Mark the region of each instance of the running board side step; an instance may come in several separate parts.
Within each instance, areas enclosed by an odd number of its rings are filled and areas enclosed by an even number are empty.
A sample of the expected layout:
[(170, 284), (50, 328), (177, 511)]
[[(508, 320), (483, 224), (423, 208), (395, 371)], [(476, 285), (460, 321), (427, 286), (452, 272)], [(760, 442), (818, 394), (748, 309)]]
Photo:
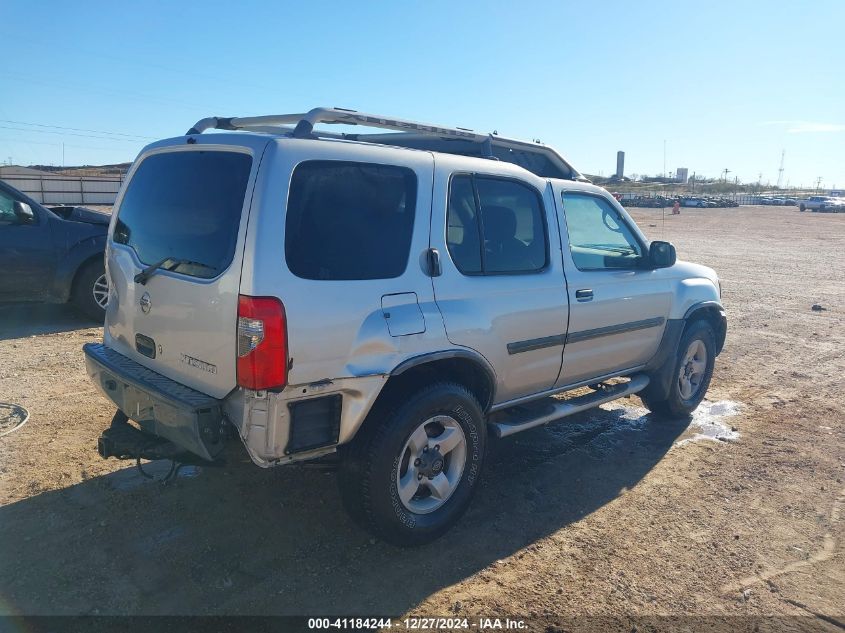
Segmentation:
[(592, 393), (565, 400), (547, 398), (543, 401), (520, 405), (492, 414), (488, 421), (488, 427), (496, 437), (502, 438), (526, 430), (547, 424), (554, 421), (598, 406), (617, 399), (640, 392), (648, 386), (649, 378), (644, 374), (632, 375), (628, 382), (601, 388)]

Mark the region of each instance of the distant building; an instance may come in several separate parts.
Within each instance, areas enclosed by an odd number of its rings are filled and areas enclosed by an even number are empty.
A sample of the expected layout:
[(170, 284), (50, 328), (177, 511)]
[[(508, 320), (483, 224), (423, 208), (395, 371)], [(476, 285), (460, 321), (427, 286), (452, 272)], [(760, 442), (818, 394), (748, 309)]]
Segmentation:
[(686, 184), (688, 181), (689, 172), (688, 168), (682, 168), (677, 168), (676, 173), (676, 181), (680, 183)]
[(625, 155), (624, 151), (617, 151), (617, 160), (616, 173), (615, 175), (617, 179), (622, 179), (624, 176), (624, 165)]

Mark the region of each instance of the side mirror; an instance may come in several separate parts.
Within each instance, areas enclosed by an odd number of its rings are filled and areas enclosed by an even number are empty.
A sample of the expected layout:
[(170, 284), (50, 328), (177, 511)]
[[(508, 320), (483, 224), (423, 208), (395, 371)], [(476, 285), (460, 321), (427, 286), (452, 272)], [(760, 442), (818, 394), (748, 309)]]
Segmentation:
[(34, 213), (29, 204), (19, 201), (14, 201), (13, 206), (14, 213), (20, 224), (36, 224), (36, 218)]
[(663, 241), (654, 241), (650, 243), (648, 259), (649, 263), (652, 268), (664, 268), (673, 266), (676, 262), (676, 249), (671, 243)]

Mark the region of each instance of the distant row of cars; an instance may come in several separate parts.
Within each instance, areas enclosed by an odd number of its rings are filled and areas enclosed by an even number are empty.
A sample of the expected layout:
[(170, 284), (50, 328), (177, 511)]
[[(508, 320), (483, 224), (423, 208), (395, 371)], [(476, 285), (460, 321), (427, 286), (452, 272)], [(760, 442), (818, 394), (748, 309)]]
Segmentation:
[[(625, 196), (621, 194), (613, 194), (625, 207), (664, 208), (672, 207), (677, 199), (682, 207), (707, 208), (723, 208), (740, 206), (737, 201), (729, 198), (708, 196), (683, 196), (679, 197), (655, 196)], [(806, 199), (801, 199), (785, 196), (754, 196), (747, 199), (743, 204), (749, 204), (773, 206), (797, 206), (802, 212), (807, 211), (830, 213), (836, 213), (845, 212), (845, 197), (825, 196), (812, 196)]]
[(779, 196), (759, 196), (761, 197), (752, 198), (751, 204), (755, 204), (771, 206), (798, 206), (799, 202), (797, 199), (791, 197)]
[(734, 207), (739, 206), (737, 202), (729, 198), (715, 197), (710, 196), (706, 197), (685, 196), (677, 197), (653, 196), (636, 196), (634, 197), (618, 197), (622, 205), (629, 207), (638, 207), (653, 208), (672, 207), (677, 199), (682, 207), (709, 208), (721, 208)]

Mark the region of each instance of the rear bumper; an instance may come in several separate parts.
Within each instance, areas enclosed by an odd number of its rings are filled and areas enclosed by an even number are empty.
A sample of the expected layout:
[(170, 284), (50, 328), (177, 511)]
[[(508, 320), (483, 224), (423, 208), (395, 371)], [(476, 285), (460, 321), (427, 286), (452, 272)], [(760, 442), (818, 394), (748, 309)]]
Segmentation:
[(129, 418), (137, 422), (143, 432), (170, 441), (178, 447), (207, 460), (213, 460), (223, 447), (223, 417), (221, 401), (171, 380), (100, 344), (89, 343), (83, 346), (89, 378), (110, 401)]

